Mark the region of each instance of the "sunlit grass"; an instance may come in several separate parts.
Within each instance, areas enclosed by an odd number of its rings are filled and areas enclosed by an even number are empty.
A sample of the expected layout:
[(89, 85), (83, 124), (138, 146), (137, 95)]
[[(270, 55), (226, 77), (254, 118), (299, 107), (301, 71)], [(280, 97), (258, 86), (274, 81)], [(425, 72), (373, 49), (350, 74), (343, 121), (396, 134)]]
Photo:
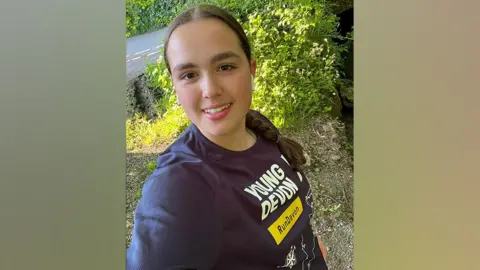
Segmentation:
[(131, 119), (128, 119), (126, 123), (126, 144), (127, 150), (132, 151), (138, 150), (140, 149), (154, 147), (171, 141), (181, 133), (191, 123), (180, 106), (175, 106), (170, 109), (160, 118), (156, 120), (147, 120), (145, 117), (137, 115)]

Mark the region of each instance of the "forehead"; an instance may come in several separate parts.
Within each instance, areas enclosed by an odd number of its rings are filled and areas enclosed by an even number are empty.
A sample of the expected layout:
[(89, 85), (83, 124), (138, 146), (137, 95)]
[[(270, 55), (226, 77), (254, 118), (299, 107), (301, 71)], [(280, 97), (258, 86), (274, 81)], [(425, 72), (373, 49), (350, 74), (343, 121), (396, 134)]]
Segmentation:
[(178, 63), (192, 62), (198, 65), (210, 60), (213, 55), (227, 51), (232, 51), (243, 57), (244, 55), (240, 41), (233, 30), (227, 25), (221, 21), (209, 18), (196, 20), (180, 26), (174, 30), (170, 37), (168, 47), (167, 56), (172, 67)]

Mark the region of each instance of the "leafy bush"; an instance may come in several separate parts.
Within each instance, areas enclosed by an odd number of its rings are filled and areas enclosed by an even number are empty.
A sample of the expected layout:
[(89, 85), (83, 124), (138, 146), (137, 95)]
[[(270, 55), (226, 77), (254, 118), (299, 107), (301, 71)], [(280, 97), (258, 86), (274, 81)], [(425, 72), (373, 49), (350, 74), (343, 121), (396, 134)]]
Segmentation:
[(167, 26), (177, 13), (179, 8), (185, 4), (187, 0), (175, 0), (171, 1), (159, 0), (127, 0), (126, 5), (126, 36), (129, 37), (141, 34)]
[(153, 5), (154, 0), (126, 0), (126, 36), (129, 37), (138, 33), (142, 31), (143, 24), (141, 22), (143, 15), (147, 9)]
[(294, 4), (269, 4), (264, 11), (250, 15), (248, 21), (243, 24), (248, 37), (253, 47), (253, 55), (257, 62), (256, 90), (253, 97), (253, 107), (266, 115), (279, 127), (287, 127), (293, 125), (300, 119), (307, 119), (316, 114), (330, 111), (336, 103), (336, 96), (335, 83), (337, 76), (335, 67), (336, 55), (335, 45), (331, 43), (327, 37), (333, 35), (335, 28), (335, 17), (324, 14), (321, 5), (304, 1)]
[[(163, 90), (162, 98), (158, 99), (156, 105), (158, 113), (161, 117), (156, 120), (147, 120), (145, 116), (137, 115), (133, 119), (128, 119), (126, 124), (127, 134), (127, 149), (132, 150), (141, 148), (147, 146), (153, 146), (170, 141), (182, 132), (188, 127), (190, 121), (180, 106), (176, 102), (176, 97), (170, 77), (163, 58), (159, 58), (157, 63), (148, 65), (145, 74), (150, 85)], [(163, 48), (161, 52), (163, 56)]]
[(264, 9), (266, 4), (274, 1), (270, 0), (205, 0), (201, 1), (197, 0), (189, 0), (185, 8), (191, 7), (193, 5), (201, 3), (208, 4), (212, 4), (223, 8), (229, 12), (233, 16), (238, 20), (242, 22), (248, 20), (249, 14)]
[(145, 74), (148, 81), (152, 88), (157, 89), (162, 89), (162, 98), (157, 100), (157, 109), (160, 115), (164, 114), (168, 109), (175, 105), (176, 101), (175, 97), (175, 93), (173, 89), (173, 84), (170, 78), (166, 64), (163, 58), (163, 46), (160, 50), (160, 54), (162, 55), (155, 64), (148, 64), (146, 68)]
[(127, 31), (126, 36), (129, 37), (145, 33), (150, 31), (159, 29), (165, 27), (171, 22), (174, 17), (186, 9), (194, 5), (203, 3), (206, 4), (212, 4), (220, 6), (232, 13), (237, 18), (242, 21), (247, 20), (248, 14), (263, 8), (268, 1), (269, 0), (182, 0), (166, 1), (164, 0), (127, 0), (126, 5), (126, 19)]
[[(181, 107), (176, 104), (176, 97), (170, 77), (165, 62), (161, 56), (156, 64), (148, 64), (145, 74), (150, 85), (154, 88), (162, 89), (162, 97), (157, 100), (156, 106), (158, 113), (161, 117), (157, 120), (147, 120), (145, 116), (141, 115), (136, 115), (133, 119), (128, 119), (126, 124), (127, 134), (127, 149), (132, 150), (141, 148), (145, 146), (154, 146), (171, 140), (183, 131), (191, 123)], [(160, 52), (163, 56), (163, 47)]]

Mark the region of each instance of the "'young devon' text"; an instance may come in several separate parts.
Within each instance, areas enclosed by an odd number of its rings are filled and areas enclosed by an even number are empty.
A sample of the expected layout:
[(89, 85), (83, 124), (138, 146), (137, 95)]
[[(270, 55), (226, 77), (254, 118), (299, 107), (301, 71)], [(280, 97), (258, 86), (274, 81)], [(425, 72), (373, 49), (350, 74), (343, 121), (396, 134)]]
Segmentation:
[(244, 191), (256, 197), (261, 202), (262, 212), (262, 220), (268, 217), (268, 215), (276, 210), (280, 206), (281, 206), (291, 199), (298, 191), (298, 186), (290, 179), (286, 176), (284, 171), (277, 164), (273, 164), (258, 180), (244, 189)]

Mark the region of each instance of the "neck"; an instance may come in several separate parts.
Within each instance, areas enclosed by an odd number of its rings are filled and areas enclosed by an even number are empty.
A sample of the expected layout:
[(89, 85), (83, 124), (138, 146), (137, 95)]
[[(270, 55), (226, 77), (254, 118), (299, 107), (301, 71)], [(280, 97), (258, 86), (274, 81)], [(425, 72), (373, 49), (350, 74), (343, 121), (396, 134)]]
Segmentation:
[(243, 151), (248, 149), (254, 145), (256, 139), (252, 135), (247, 129), (245, 125), (240, 125), (241, 127), (234, 131), (228, 134), (217, 136), (211, 134), (207, 132), (202, 131), (202, 134), (206, 137), (212, 142), (226, 149), (233, 151)]

